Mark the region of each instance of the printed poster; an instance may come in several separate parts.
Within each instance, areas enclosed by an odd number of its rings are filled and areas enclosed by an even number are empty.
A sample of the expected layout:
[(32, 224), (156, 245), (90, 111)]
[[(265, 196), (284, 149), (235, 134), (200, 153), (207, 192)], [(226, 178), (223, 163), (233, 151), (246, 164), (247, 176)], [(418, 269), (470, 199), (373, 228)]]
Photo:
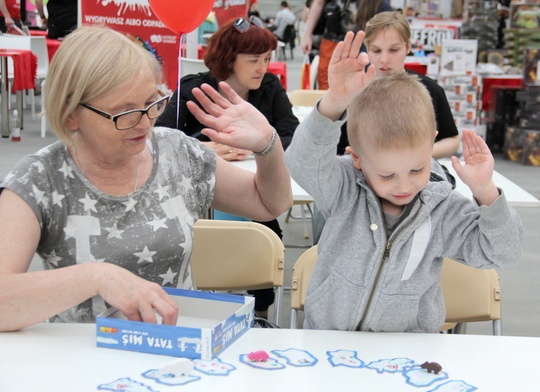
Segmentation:
[[(153, 13), (147, 0), (79, 0), (80, 20), (81, 25), (105, 25), (125, 34), (155, 55), (163, 65), (165, 82), (170, 90), (176, 89), (178, 78), (178, 60), (180, 36), (166, 27)], [(245, 15), (247, 7), (246, 0), (215, 0), (213, 8), (218, 24), (223, 23), (230, 19)], [(173, 2), (182, 0), (169, 0)], [(197, 41), (191, 44), (197, 45)]]

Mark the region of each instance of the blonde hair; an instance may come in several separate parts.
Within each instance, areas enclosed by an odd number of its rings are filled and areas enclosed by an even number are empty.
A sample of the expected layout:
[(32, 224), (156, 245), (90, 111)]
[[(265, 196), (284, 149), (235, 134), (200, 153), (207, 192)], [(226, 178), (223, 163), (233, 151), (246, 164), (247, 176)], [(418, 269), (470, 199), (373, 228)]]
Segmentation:
[(59, 138), (67, 142), (71, 141), (72, 133), (66, 126), (69, 117), (77, 108), (80, 103), (86, 103), (98, 98), (110, 92), (119, 86), (135, 78), (145, 64), (149, 66), (153, 73), (156, 81), (156, 85), (162, 82), (162, 69), (158, 61), (147, 51), (122, 34), (106, 27), (100, 26), (83, 26), (68, 35), (56, 53), (50, 65), (44, 90), (44, 111), (51, 126)]
[(408, 21), (402, 13), (395, 11), (385, 11), (377, 14), (366, 23), (364, 43), (369, 50), (370, 43), (380, 32), (391, 28), (397, 31), (403, 40), (404, 43), (409, 44), (411, 37), (411, 32)]
[(351, 146), (357, 153), (371, 149), (390, 149), (404, 147), (413, 147), (429, 140), (433, 144), (436, 134), (436, 121), (430, 94), (416, 76), (405, 73), (377, 77), (350, 105), (347, 126), (348, 137)]

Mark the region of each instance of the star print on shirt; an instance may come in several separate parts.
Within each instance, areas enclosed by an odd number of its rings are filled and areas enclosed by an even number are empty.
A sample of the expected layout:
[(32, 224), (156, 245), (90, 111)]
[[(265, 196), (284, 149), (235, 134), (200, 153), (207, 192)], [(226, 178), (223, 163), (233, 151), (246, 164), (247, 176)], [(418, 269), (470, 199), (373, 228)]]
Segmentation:
[(198, 158), (202, 158), (204, 155), (204, 150), (199, 146), (195, 149), (194, 150), (195, 154), (197, 157)]
[(157, 193), (160, 201), (165, 197), (169, 197), (170, 195), (168, 191), (170, 187), (168, 186), (163, 186), (159, 185), (157, 189), (153, 192)]
[(32, 189), (35, 198), (39, 205), (40, 203), (45, 207), (47, 207), (49, 203), (49, 200), (43, 195), (46, 194), (34, 185), (32, 185)]
[(39, 173), (43, 172), (45, 168), (42, 162), (39, 161), (34, 163), (31, 165), (37, 167)]
[(137, 200), (131, 198), (126, 202), (121, 203), (124, 204), (126, 207), (125, 213), (126, 212), (133, 210), (136, 204), (137, 204)]
[(167, 273), (158, 275), (163, 279), (163, 281), (161, 285), (163, 286), (168, 283), (174, 284), (174, 279), (177, 274), (176, 272), (173, 273), (170, 267), (167, 272)]
[(97, 212), (97, 208), (96, 210), (95, 205), (97, 202), (98, 201), (93, 199), (87, 194), (89, 193), (85, 193), (85, 198), (79, 199), (80, 202), (84, 204), (84, 210), (86, 211), (91, 210), (95, 212)]
[(54, 192), (53, 190), (52, 197), (53, 205), (57, 205), (60, 207), (62, 207), (62, 201), (65, 197), (65, 195), (63, 195), (59, 194), (56, 190)]
[(50, 255), (44, 255), (45, 257), (45, 263), (55, 267), (58, 267), (58, 262), (63, 259), (62, 258), (58, 256), (56, 256), (56, 254), (55, 250), (53, 250)]
[(64, 161), (62, 166), (63, 167), (58, 170), (64, 174), (64, 178), (70, 177), (74, 179), (73, 170), (66, 161)]
[(162, 218), (164, 219), (149, 221), (151, 222), (146, 222), (146, 224), (151, 225), (153, 228), (154, 233), (156, 231), (160, 228), (164, 228), (166, 229), (169, 227), (164, 223), (166, 219), (167, 218)]
[(117, 223), (115, 222), (113, 226), (114, 227), (105, 228), (103, 229), (109, 232), (107, 239), (118, 238), (118, 239), (122, 239), (122, 234), (124, 231), (117, 228)]
[(153, 256), (158, 252), (153, 251), (149, 251), (148, 247), (146, 246), (145, 246), (142, 252), (135, 252), (134, 255), (138, 257), (139, 257), (138, 264), (140, 264), (144, 262), (153, 263), (152, 255)]
[(180, 184), (184, 189), (184, 190), (186, 193), (194, 189), (193, 186), (192, 181), (193, 180), (189, 177), (182, 176), (182, 180), (180, 183)]

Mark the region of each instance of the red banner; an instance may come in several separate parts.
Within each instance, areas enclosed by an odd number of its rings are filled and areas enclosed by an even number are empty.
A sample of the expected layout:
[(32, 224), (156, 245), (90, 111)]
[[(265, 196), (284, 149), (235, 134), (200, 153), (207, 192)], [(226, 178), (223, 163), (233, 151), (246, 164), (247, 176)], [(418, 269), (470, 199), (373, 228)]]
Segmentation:
[[(147, 0), (80, 0), (81, 25), (105, 25), (125, 34), (155, 55), (163, 65), (166, 85), (172, 90), (176, 88), (178, 80), (178, 51), (180, 36), (169, 29), (154, 15)], [(214, 10), (219, 25), (231, 19), (246, 14), (246, 0), (216, 0), (214, 4)]]

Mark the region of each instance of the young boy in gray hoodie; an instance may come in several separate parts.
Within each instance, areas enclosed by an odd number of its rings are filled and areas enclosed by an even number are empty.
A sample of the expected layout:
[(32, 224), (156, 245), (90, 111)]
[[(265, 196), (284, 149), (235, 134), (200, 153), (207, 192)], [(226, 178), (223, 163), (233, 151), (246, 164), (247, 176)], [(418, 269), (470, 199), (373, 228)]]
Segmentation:
[[(311, 195), (327, 220), (318, 245), (318, 260), (313, 271), (306, 298), (304, 328), (397, 332), (437, 332), (445, 320), (445, 308), (440, 283), (443, 258), (447, 257), (477, 268), (506, 268), (516, 265), (521, 259), (523, 244), (523, 226), (517, 213), (509, 207), (502, 190), (497, 188), (492, 180), (494, 160), (484, 141), (472, 131), (464, 131), (462, 135), (464, 166), (456, 157), (452, 157), (452, 164), (459, 177), (472, 190), (474, 201), (452, 190), (447, 182), (430, 182), (431, 151), (437, 130), (430, 95), (416, 77), (404, 73), (376, 78), (373, 67), (365, 68), (369, 61), (366, 53), (358, 54), (364, 36), (362, 31), (355, 36), (349, 32), (333, 53), (329, 69), (329, 90), (309, 116), (301, 123), (284, 158), (292, 176)], [(340, 135), (340, 126), (348, 120), (349, 155), (336, 158), (335, 147)]]

